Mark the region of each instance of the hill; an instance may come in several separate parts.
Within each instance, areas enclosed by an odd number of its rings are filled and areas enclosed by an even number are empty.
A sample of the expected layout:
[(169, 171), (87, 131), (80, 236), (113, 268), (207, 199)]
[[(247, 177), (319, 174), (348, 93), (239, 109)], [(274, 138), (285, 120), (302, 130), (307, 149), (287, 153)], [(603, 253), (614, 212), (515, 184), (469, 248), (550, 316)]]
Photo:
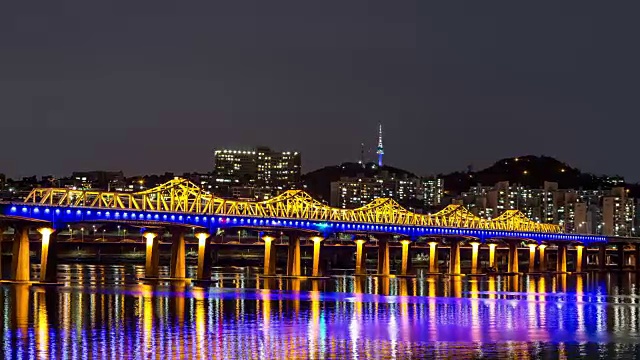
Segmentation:
[(589, 173), (585, 173), (571, 166), (552, 157), (527, 155), (520, 157), (502, 159), (485, 169), (475, 172), (459, 172), (443, 175), (445, 188), (448, 192), (457, 193), (466, 191), (472, 186), (478, 185), (491, 186), (500, 181), (508, 181), (512, 184), (519, 184), (533, 188), (541, 188), (545, 181), (557, 182), (560, 189), (604, 189), (624, 185), (624, 179), (619, 176), (599, 176)]

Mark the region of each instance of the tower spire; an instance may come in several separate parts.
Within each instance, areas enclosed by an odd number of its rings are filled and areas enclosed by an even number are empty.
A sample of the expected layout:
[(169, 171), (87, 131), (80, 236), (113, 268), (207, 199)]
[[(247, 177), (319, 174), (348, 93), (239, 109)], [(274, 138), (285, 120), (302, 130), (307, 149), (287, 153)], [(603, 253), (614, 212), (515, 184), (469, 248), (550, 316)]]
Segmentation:
[(379, 135), (377, 149), (376, 153), (378, 154), (378, 166), (381, 167), (383, 166), (383, 159), (384, 151), (382, 137), (382, 125), (383, 124), (379, 123)]

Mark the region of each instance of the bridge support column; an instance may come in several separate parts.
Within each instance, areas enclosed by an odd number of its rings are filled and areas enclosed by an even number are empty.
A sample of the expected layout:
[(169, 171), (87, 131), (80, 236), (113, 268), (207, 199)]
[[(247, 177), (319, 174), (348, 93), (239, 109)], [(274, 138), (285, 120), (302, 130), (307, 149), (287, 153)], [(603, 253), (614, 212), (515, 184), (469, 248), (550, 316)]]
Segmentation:
[(401, 268), (400, 275), (405, 276), (407, 276), (409, 273), (411, 265), (411, 259), (409, 250), (410, 250), (411, 241), (409, 240), (404, 240), (400, 241), (402, 247)]
[(460, 267), (460, 243), (456, 239), (451, 242), (450, 248), (449, 271), (450, 275), (456, 276), (461, 274)]
[(390, 275), (390, 250), (389, 245), (388, 238), (384, 237), (379, 239), (378, 244), (378, 253), (377, 274), (379, 275), (386, 276)]
[(624, 248), (624, 244), (619, 244), (617, 245), (618, 259), (618, 270), (621, 271), (622, 271), (626, 263)]
[(606, 271), (606, 252), (607, 246), (602, 244), (599, 248), (598, 257), (598, 262), (599, 270), (602, 272)]
[(159, 275), (159, 243), (158, 234), (151, 232), (145, 232), (143, 235), (146, 241), (145, 275), (146, 278), (157, 278)]
[(15, 227), (15, 236), (13, 244), (11, 275), (11, 280), (16, 281), (23, 281), (25, 282), (30, 280), (30, 263), (29, 228), (24, 225), (19, 225)]
[(635, 269), (636, 271), (640, 271), (640, 244), (636, 244), (635, 247)]
[(300, 243), (300, 237), (297, 235), (291, 235), (291, 234), (287, 237), (289, 238), (287, 266), (287, 276), (301, 276), (301, 266)]
[(184, 229), (175, 229), (171, 231), (172, 237), (172, 247), (170, 269), (170, 277), (176, 279), (181, 279), (186, 277), (186, 253), (185, 248)]
[(433, 242), (429, 242), (429, 272), (435, 274), (435, 273), (439, 273), (438, 262), (438, 252), (437, 245), (438, 247), (438, 242), (432, 241)]
[(479, 249), (480, 243), (475, 241), (474, 241), (469, 244), (472, 246), (471, 272), (471, 274), (477, 274), (478, 272), (478, 259)]
[(556, 272), (561, 273), (566, 273), (567, 271), (567, 248), (566, 244), (558, 244), (557, 247), (557, 257)]
[(366, 265), (366, 254), (364, 251), (364, 245), (367, 240), (361, 239), (355, 240), (356, 246), (356, 256), (355, 275), (359, 276), (367, 274)]
[(320, 276), (320, 260), (322, 245), (323, 238), (318, 236), (312, 238), (313, 244), (313, 256), (312, 277), (316, 277)]
[(2, 261), (2, 245), (4, 238), (4, 233), (6, 230), (6, 228), (2, 226), (0, 226), (0, 280), (3, 280), (3, 273), (2, 268), (3, 270)]
[(542, 272), (547, 272), (548, 270), (547, 266), (545, 250), (547, 246), (546, 244), (541, 244), (538, 246), (539, 252), (540, 261), (539, 266), (539, 271)]
[(536, 244), (529, 244), (529, 261), (528, 272), (530, 273), (534, 273), (535, 271), (536, 248)]
[(276, 257), (275, 244), (273, 243), (274, 237), (267, 235), (262, 237), (265, 244), (264, 265), (264, 269), (263, 274), (267, 276), (274, 276), (276, 267)]
[(576, 257), (575, 272), (579, 273), (583, 271), (583, 254), (584, 246), (582, 245), (576, 245)]
[(196, 238), (198, 239), (198, 260), (196, 280), (202, 281), (206, 281), (211, 280), (211, 259), (210, 252), (211, 248), (210, 239), (210, 234), (201, 232), (196, 234)]
[(511, 273), (519, 273), (518, 246), (517, 248), (518, 244), (516, 241), (509, 241), (508, 244), (509, 248), (508, 261), (508, 272)]
[(497, 244), (495, 243), (491, 243), (487, 246), (489, 246), (489, 268), (497, 268), (496, 265), (496, 250)]
[(57, 254), (56, 243), (57, 237), (54, 231), (54, 229), (45, 227), (37, 230), (41, 235), (41, 257), (40, 280), (41, 283), (53, 283), (57, 282)]

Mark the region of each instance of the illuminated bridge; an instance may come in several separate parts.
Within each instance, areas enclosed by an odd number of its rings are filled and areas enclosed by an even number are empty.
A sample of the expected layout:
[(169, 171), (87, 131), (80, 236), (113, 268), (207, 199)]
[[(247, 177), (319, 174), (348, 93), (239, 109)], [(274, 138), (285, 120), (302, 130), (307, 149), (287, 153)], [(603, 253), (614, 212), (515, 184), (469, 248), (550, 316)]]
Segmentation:
[(330, 207), (314, 199), (303, 191), (291, 190), (271, 199), (259, 202), (241, 201), (218, 198), (186, 180), (177, 178), (160, 186), (137, 193), (78, 190), (59, 188), (35, 188), (22, 202), (0, 204), (0, 224), (14, 228), (15, 235), (11, 279), (22, 281), (29, 280), (28, 267), (28, 231), (37, 229), (42, 235), (42, 281), (55, 280), (55, 251), (48, 245), (55, 242), (56, 232), (78, 224), (95, 224), (114, 223), (142, 227), (147, 243), (146, 278), (157, 278), (158, 258), (158, 238), (167, 231), (172, 234), (172, 255), (171, 278), (184, 278), (184, 238), (188, 230), (196, 229), (199, 243), (198, 279), (210, 277), (207, 255), (212, 235), (222, 228), (247, 228), (259, 230), (265, 245), (265, 275), (275, 275), (273, 232), (286, 232), (289, 243), (287, 275), (300, 277), (300, 238), (306, 236), (314, 241), (312, 276), (320, 276), (321, 241), (334, 233), (351, 233), (356, 246), (356, 275), (365, 275), (363, 245), (374, 237), (378, 245), (378, 275), (390, 275), (389, 254), (389, 243), (397, 241), (402, 245), (402, 265), (397, 274), (408, 275), (410, 271), (409, 247), (419, 239), (426, 239), (430, 247), (430, 272), (438, 273), (438, 245), (445, 242), (450, 246), (449, 274), (460, 275), (460, 245), (472, 245), (472, 274), (478, 273), (477, 259), (480, 246), (488, 245), (490, 265), (494, 265), (496, 243), (506, 243), (509, 247), (509, 273), (518, 273), (518, 246), (526, 242), (530, 249), (530, 271), (539, 251), (540, 266), (546, 267), (545, 248), (552, 244), (558, 247), (557, 271), (566, 272), (567, 247), (576, 247), (577, 271), (581, 270), (582, 250), (585, 246), (606, 245), (606, 237), (562, 233), (559, 226), (534, 222), (517, 210), (509, 210), (494, 219), (484, 219), (476, 216), (460, 205), (450, 205), (435, 214), (419, 214), (406, 210), (392, 199), (380, 198), (358, 209), (342, 209)]

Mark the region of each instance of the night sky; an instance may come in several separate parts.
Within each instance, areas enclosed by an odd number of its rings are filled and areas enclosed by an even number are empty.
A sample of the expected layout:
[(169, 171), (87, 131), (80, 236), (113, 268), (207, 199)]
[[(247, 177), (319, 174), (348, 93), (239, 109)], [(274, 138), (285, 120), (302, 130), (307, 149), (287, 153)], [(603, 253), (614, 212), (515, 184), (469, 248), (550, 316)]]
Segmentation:
[(487, 166), (500, 158), (528, 154), (553, 156), (590, 172), (625, 175), (630, 181), (640, 181), (637, 145), (640, 87), (639, 2), (567, 1), (520, 2), (454, 1), (255, 1), (124, 1), (120, 2), (98, 1), (4, 1), (0, 7), (0, 172), (13, 176), (54, 174), (66, 175), (75, 170), (123, 170), (127, 175), (212, 170), (212, 149), (219, 147), (249, 148), (259, 144), (303, 153), (303, 171), (359, 158), (361, 141), (371, 150), (375, 147), (378, 121), (384, 124), (386, 163), (424, 175)]

